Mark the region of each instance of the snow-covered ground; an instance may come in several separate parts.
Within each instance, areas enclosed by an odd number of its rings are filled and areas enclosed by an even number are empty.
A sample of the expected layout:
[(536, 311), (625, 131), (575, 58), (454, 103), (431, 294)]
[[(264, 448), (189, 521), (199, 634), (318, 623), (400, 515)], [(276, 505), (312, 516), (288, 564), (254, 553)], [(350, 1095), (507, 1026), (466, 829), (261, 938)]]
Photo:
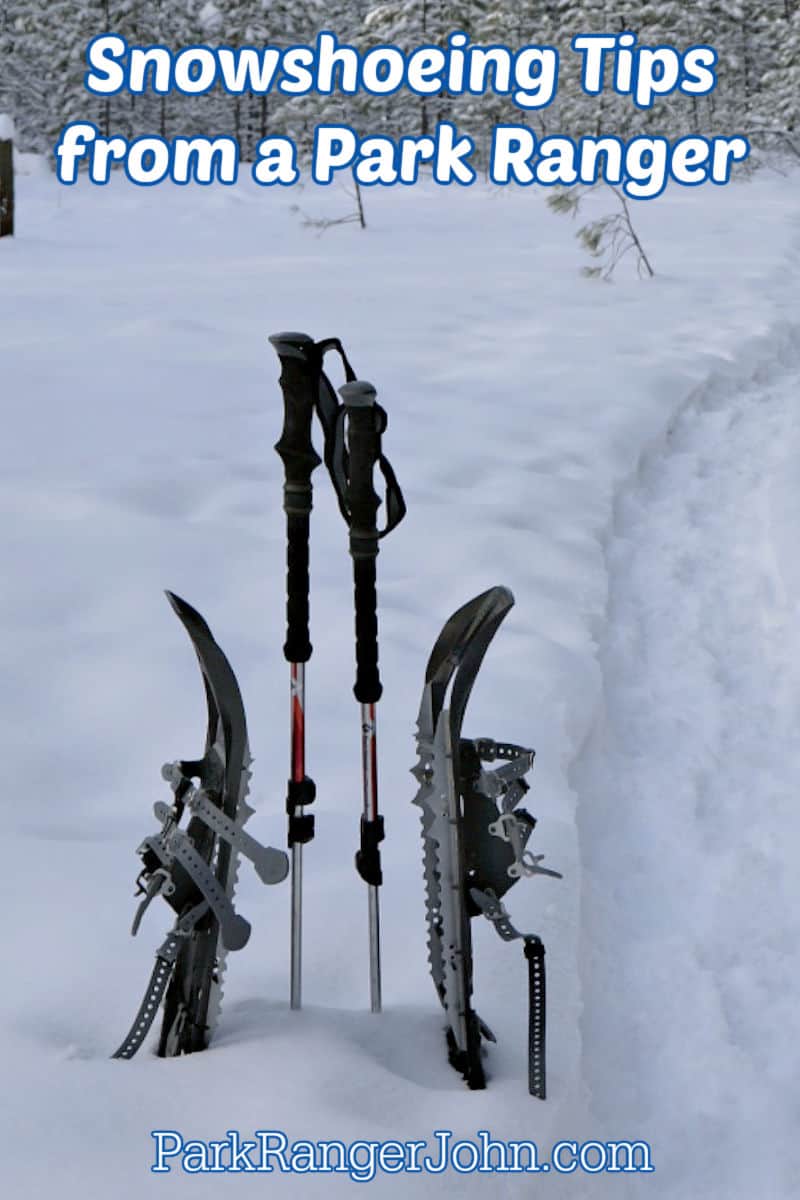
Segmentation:
[(704, 391), (671, 429), (665, 450), (645, 460), (638, 485), (620, 498), (608, 558), (611, 571), (608, 629), (600, 645), (607, 704), (575, 773), (583, 872), (581, 955), (586, 1043), (583, 1069), (599, 1115), (615, 1120), (624, 1103), (654, 1143), (667, 1139), (680, 1150), (673, 1163), (675, 1195), (716, 1192), (724, 1178), (728, 1195), (794, 1196), (800, 1183), (793, 1141), (800, 1114), (795, 1085), (800, 1039), (800, 926), (794, 853), (800, 831), (796, 792), (800, 771), (798, 668), (800, 641), (795, 543), (800, 503), (796, 459), (800, 438), (800, 337), (777, 342), (774, 360), (743, 376), (741, 387)]
[[(334, 217), (350, 203), (339, 192), (61, 187), (40, 174), (19, 179), (16, 239), (0, 242), (0, 387), (4, 420), (0, 509), (5, 867), (1, 879), (7, 931), (0, 1039), (4, 1075), (0, 1175), (12, 1196), (77, 1195), (341, 1194), (357, 1186), (345, 1176), (151, 1176), (153, 1128), (204, 1138), (278, 1128), (293, 1138), (432, 1138), (434, 1129), (531, 1139), (648, 1138), (657, 1170), (650, 1176), (380, 1176), (369, 1186), (379, 1194), (612, 1195), (787, 1197), (797, 1192), (797, 887), (793, 871), (797, 615), (798, 419), (798, 178), (770, 174), (727, 188), (672, 192), (633, 211), (658, 278), (644, 284), (623, 267), (613, 287), (583, 281), (573, 227), (533, 194), (419, 187), (366, 194), (368, 231), (345, 225), (318, 236), (294, 209)], [(201, 609), (238, 672), (255, 760), (253, 834), (281, 846), (287, 753), (281, 464), (272, 449), (282, 422), (276, 360), (265, 337), (284, 327), (342, 336), (360, 375), (374, 381), (391, 417), (386, 447), (403, 483), (410, 513), (379, 556), (383, 698), (379, 710), (381, 796), (388, 827), (383, 894), (384, 1015), (368, 1014), (365, 889), (352, 868), (360, 804), (357, 708), (353, 696), (351, 585), (345, 530), (320, 474), (315, 502), (308, 761), (318, 785), (318, 837), (306, 853), (305, 1011), (287, 1011), (289, 887), (264, 889), (243, 869), (238, 907), (255, 925), (250, 946), (230, 959), (224, 1009), (213, 1052), (181, 1060), (108, 1061), (136, 1009), (169, 913), (152, 908), (136, 941), (128, 937), (138, 840), (152, 830), (162, 762), (198, 753), (204, 731), (203, 694), (192, 651), (160, 592), (169, 586)], [(426, 657), (445, 616), (492, 583), (510, 585), (518, 603), (490, 651), (464, 729), (535, 746), (536, 845), (565, 879), (522, 882), (508, 897), (516, 924), (541, 932), (549, 952), (548, 1102), (527, 1097), (525, 975), (521, 953), (478, 928), (476, 1006), (500, 1038), (488, 1056), (489, 1090), (470, 1094), (445, 1061), (438, 1007), (427, 971), (412, 735)]]

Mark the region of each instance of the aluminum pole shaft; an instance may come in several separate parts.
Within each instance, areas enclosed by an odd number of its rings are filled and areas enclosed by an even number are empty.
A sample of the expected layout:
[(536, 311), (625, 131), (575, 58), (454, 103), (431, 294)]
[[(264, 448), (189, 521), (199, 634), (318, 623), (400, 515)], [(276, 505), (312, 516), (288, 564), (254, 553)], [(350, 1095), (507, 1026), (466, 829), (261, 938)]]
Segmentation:
[[(363, 807), (365, 819), (370, 823), (378, 819), (376, 721), (376, 706), (372, 703), (361, 703)], [(369, 885), (368, 892), (370, 991), (371, 1011), (377, 1013), (381, 1012), (382, 1005), (381, 988), (379, 889), (374, 885)]]
[[(291, 930), (290, 1004), (292, 1010), (300, 1010), (302, 1003), (302, 895), (303, 873), (303, 844), (295, 841), (292, 847)], [(290, 666), (291, 680), (291, 780), (300, 784), (305, 777), (305, 664), (293, 662)], [(298, 807), (298, 815), (302, 817), (304, 808)]]

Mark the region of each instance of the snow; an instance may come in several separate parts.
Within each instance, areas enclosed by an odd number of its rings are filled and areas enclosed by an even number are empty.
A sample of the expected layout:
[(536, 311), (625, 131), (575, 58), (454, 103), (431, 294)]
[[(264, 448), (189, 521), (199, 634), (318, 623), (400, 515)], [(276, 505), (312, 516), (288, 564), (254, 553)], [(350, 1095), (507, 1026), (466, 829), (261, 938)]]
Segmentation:
[[(583, 973), (589, 1043), (603, 1048), (586, 1060), (587, 1078), (598, 1108), (608, 1112), (622, 1093), (639, 1115), (639, 1128), (658, 1141), (665, 1109), (678, 1112), (690, 1094), (693, 1125), (683, 1131), (684, 1162), (675, 1166), (678, 1195), (696, 1189), (705, 1146), (713, 1139), (717, 1155), (737, 1170), (728, 1194), (793, 1195), (798, 1188), (797, 1160), (786, 1153), (797, 1125), (796, 1058), (784, 1048), (800, 1043), (800, 1019), (794, 999), (800, 986), (795, 868), (786, 851), (800, 833), (795, 794), (800, 762), (797, 738), (797, 590), (792, 585), (793, 546), (778, 517), (800, 497), (793, 460), (800, 435), (796, 398), (800, 384), (800, 340), (795, 333), (775, 343), (775, 360), (725, 393), (702, 392), (671, 429), (669, 451), (647, 459), (638, 489), (622, 497), (608, 554), (611, 571), (608, 630), (600, 650), (608, 703), (573, 780), (580, 795), (592, 798), (579, 822), (584, 872)], [(746, 1128), (749, 1141), (776, 1152), (740, 1159), (737, 1142)], [(646, 1049), (648, 1070), (636, 1069), (637, 1048)], [(607, 1002), (619, 990), (627, 997), (623, 1008)]]
[[(367, 232), (346, 224), (319, 236), (298, 213), (335, 217), (351, 202), (331, 189), (272, 194), (255, 188), (60, 188), (49, 175), (19, 180), (16, 237), (0, 242), (0, 324), (5, 470), (0, 487), (6, 808), (3, 896), (11, 920), (0, 1015), (0, 1050), (8, 1078), (0, 1147), (9, 1194), (142, 1197), (171, 1186), (182, 1194), (341, 1194), (356, 1186), (345, 1176), (151, 1176), (153, 1129), (179, 1129), (188, 1138), (279, 1128), (293, 1138), (429, 1138), (436, 1129), (534, 1139), (649, 1138), (657, 1172), (644, 1177), (549, 1176), (537, 1185), (551, 1196), (625, 1195), (791, 1196), (796, 1190), (796, 887), (788, 854), (798, 828), (789, 793), (799, 769), (792, 739), (798, 486), (791, 468), (797, 452), (797, 178), (768, 174), (725, 189), (672, 190), (633, 213), (658, 277), (644, 284), (623, 266), (613, 287), (584, 281), (574, 228), (531, 193), (419, 188), (366, 193)], [(385, 1013), (367, 1012), (366, 891), (352, 868), (360, 804), (347, 534), (320, 472), (315, 490), (308, 763), (318, 786), (318, 836), (306, 854), (304, 1012), (288, 1012), (288, 886), (264, 889), (244, 867), (237, 905), (255, 926), (250, 946), (230, 958), (222, 1017), (213, 1051), (181, 1060), (108, 1061), (135, 1013), (169, 914), (153, 905), (136, 940), (128, 938), (137, 847), (164, 792), (161, 762), (198, 753), (204, 731), (203, 692), (190, 646), (160, 592), (168, 586), (200, 608), (238, 672), (255, 762), (253, 835), (283, 845), (288, 673), (283, 658), (284, 561), (277, 364), (266, 335), (286, 327), (339, 336), (390, 412), (386, 448), (403, 485), (410, 512), (378, 558), (384, 698), (378, 708), (381, 802), (387, 821), (382, 899)], [(507, 898), (516, 925), (540, 932), (548, 949), (548, 1102), (529, 1099), (525, 1082), (526, 986), (522, 953), (477, 927), (475, 1006), (500, 1039), (488, 1052), (489, 1089), (470, 1094), (445, 1060), (438, 1005), (427, 972), (412, 734), (427, 654), (446, 616), (493, 583), (510, 585), (518, 602), (490, 650), (466, 718), (465, 733), (534, 745), (535, 847), (565, 878), (524, 881)], [(377, 1194), (529, 1194), (528, 1176), (378, 1176)]]
[(8, 115), (0, 112), (0, 140), (13, 140), (15, 133), (14, 120)]

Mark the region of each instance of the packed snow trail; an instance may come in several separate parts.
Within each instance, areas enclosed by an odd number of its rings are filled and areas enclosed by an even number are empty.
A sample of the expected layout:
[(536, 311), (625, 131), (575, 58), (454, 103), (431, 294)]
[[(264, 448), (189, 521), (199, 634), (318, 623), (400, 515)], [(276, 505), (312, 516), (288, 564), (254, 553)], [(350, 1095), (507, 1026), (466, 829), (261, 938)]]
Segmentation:
[(800, 566), (796, 554), (800, 499), (797, 464), (800, 453), (800, 346), (789, 339), (769, 371), (729, 398), (704, 396), (675, 422), (663, 453), (653, 456), (618, 506), (615, 534), (609, 545), (609, 626), (600, 650), (605, 687), (604, 714), (572, 777), (580, 795), (579, 827), (584, 868), (582, 955), (584, 1065), (595, 1115), (620, 1137), (650, 1139), (657, 1173), (631, 1183), (634, 1195), (736, 1197), (796, 1195), (800, 1184), (798, 1069), (800, 1065), (800, 916), (796, 854), (800, 776)]

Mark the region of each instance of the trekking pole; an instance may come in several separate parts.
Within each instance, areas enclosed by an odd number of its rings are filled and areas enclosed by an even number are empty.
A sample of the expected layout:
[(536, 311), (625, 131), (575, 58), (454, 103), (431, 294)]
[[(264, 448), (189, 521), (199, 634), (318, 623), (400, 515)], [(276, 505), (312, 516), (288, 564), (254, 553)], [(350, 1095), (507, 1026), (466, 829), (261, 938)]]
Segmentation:
[(302, 888), (303, 846), (314, 837), (314, 816), (303, 811), (315, 798), (315, 785), (305, 772), (305, 665), (313, 654), (309, 634), (309, 529), (313, 498), (311, 475), (321, 461), (313, 446), (311, 428), (318, 384), (314, 341), (305, 334), (283, 333), (269, 337), (281, 361), (280, 383), (283, 394), (285, 413), (283, 432), (275, 447), (284, 464), (285, 478), (283, 495), (287, 532), (287, 588), (285, 657), (290, 666), (290, 775), (287, 792), (288, 844), (291, 851), (291, 942), (290, 1004), (292, 1009), (300, 1009), (302, 1000)]
[(312, 444), (311, 428), (315, 413), (319, 419), (324, 436), (326, 464), (343, 514), (345, 462), (341, 452), (334, 463), (333, 438), (339, 403), (322, 367), (324, 355), (332, 348), (340, 355), (347, 380), (356, 378), (339, 339), (333, 338), (317, 343), (305, 333), (278, 333), (269, 338), (281, 361), (280, 381), (285, 411), (283, 432), (275, 448), (285, 467), (284, 500), (287, 528), (287, 633), (283, 653), (290, 666), (290, 774), (287, 793), (288, 839), (292, 863), (290, 1002), (292, 1010), (302, 1007), (302, 920), (303, 846), (314, 838), (315, 818), (303, 810), (315, 800), (316, 786), (305, 772), (305, 666), (312, 654), (309, 630), (309, 547), (310, 515), (313, 505), (312, 473), (321, 461)]
[[(379, 534), (377, 527), (377, 512), (380, 502), (373, 485), (374, 467), (379, 464), (384, 471), (386, 465), (381, 453), (381, 436), (386, 427), (386, 413), (376, 402), (376, 392), (372, 385), (364, 381), (353, 381), (340, 388), (347, 430), (348, 472), (346, 497), (349, 516), (349, 548), (353, 560), (356, 646), (356, 677), (354, 693), (360, 704), (361, 727), (363, 811), (360, 828), (360, 847), (355, 857), (357, 872), (368, 885), (370, 992), (372, 1012), (381, 1012), (381, 987), (379, 889), (382, 882), (380, 844), (384, 837), (384, 821), (378, 806), (376, 707), (382, 693), (378, 664), (378, 636), (376, 574)], [(401, 518), (405, 510), (400, 496), (401, 513), (395, 514), (394, 525)]]

